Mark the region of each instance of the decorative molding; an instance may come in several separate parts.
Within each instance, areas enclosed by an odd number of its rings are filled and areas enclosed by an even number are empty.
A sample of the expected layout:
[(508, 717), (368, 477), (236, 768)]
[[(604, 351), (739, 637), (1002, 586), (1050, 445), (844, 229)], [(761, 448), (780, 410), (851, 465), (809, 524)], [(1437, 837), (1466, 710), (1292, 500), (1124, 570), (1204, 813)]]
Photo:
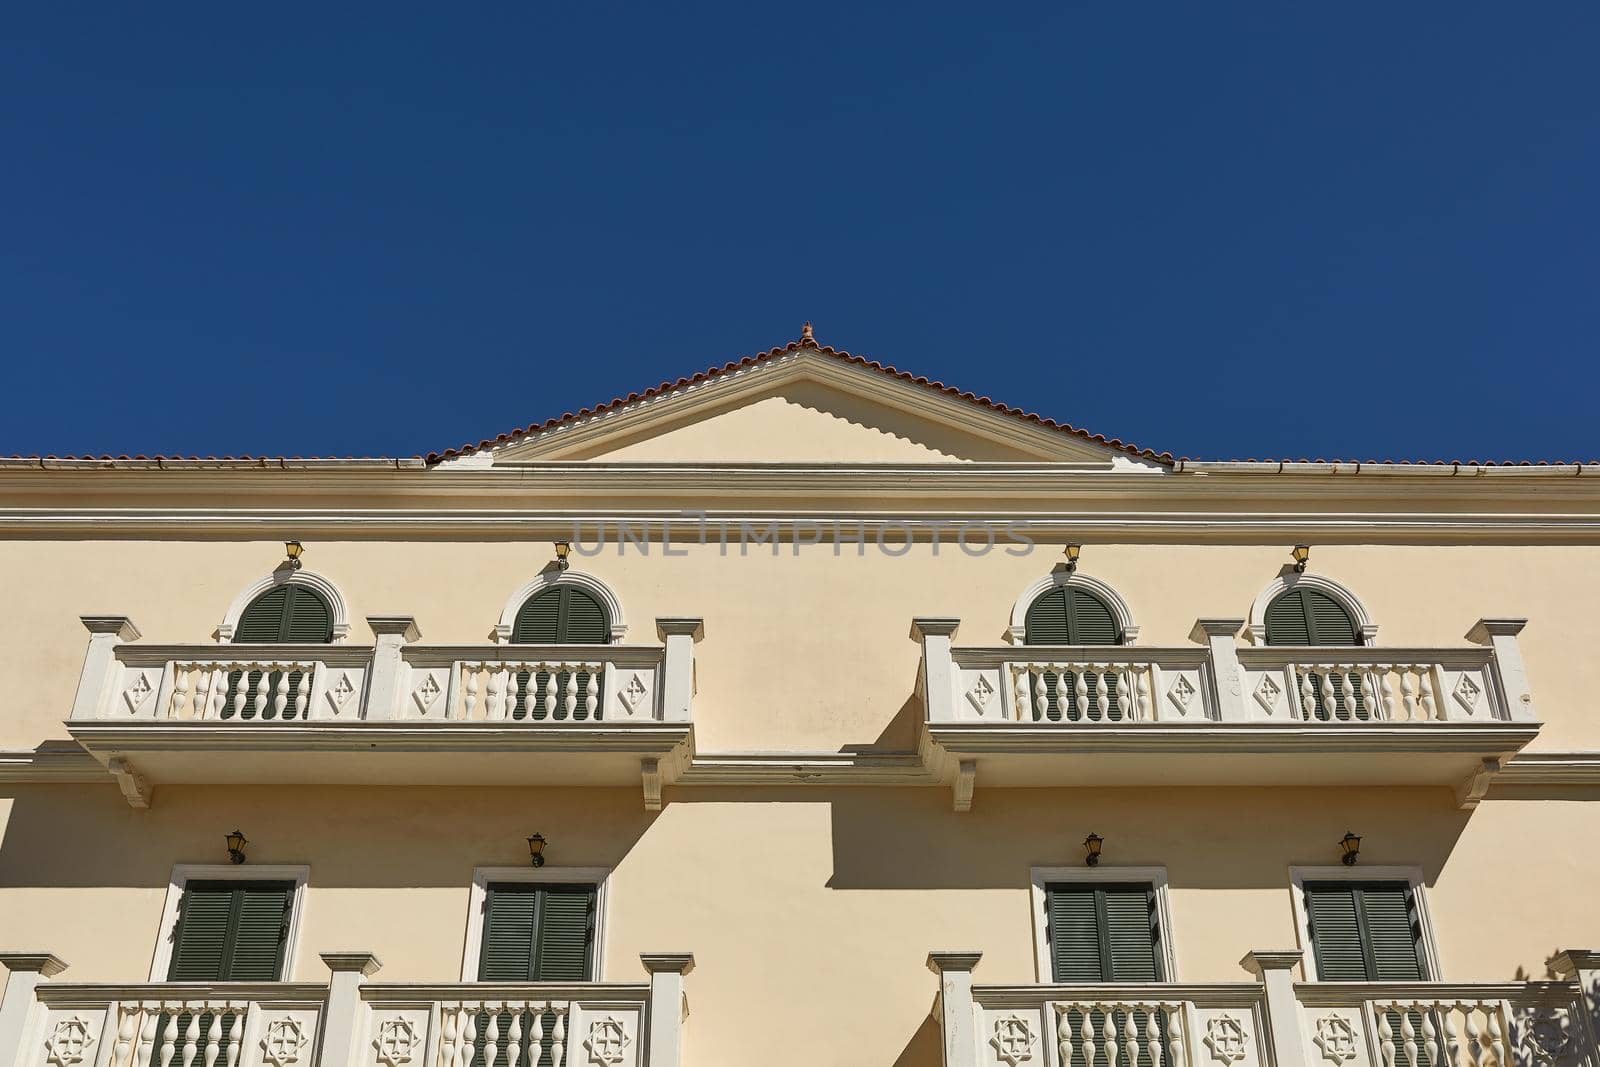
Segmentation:
[(997, 1059), (1011, 1067), (1016, 1067), (1033, 1059), (1037, 1040), (1030, 1018), (1017, 1013), (1007, 1013), (993, 1019), (989, 1044), (993, 1047)]
[(1298, 573), (1291, 572), (1277, 577), (1258, 594), (1251, 606), (1248, 618), (1247, 629), (1258, 648), (1266, 646), (1265, 612), (1270, 604), (1284, 593), (1299, 588), (1308, 589), (1325, 594), (1345, 609), (1354, 624), (1364, 646), (1375, 645), (1378, 628), (1359, 598), (1344, 586), (1322, 575), (1310, 572)]
[(300, 1053), (308, 1043), (308, 1038), (301, 1023), (293, 1018), (286, 1017), (267, 1024), (260, 1042), (263, 1062), (273, 1067), (288, 1067), (300, 1061)]
[[(607, 584), (591, 574), (573, 569), (561, 570), (552, 567), (541, 572), (516, 589), (507, 600), (494, 628), (495, 640), (501, 644), (510, 643), (517, 615), (525, 603), (533, 596), (549, 589), (565, 586), (580, 589), (595, 597), (604, 607), (607, 613), (610, 643), (618, 643), (625, 639), (628, 629), (620, 599)], [(573, 532), (569, 529), (566, 536), (571, 537)]]
[(1560, 788), (1565, 787), (1600, 787), (1600, 751), (1579, 751), (1575, 752), (1521, 752), (1506, 763), (1494, 782), (1496, 786), (1525, 788), (1530, 787)]
[(1456, 794), (1457, 807), (1461, 810), (1471, 810), (1477, 807), (1487, 794), (1494, 779), (1504, 769), (1504, 761), (1499, 758), (1484, 758), (1479, 768), (1475, 771), (1457, 787)]
[(1127, 604), (1111, 585), (1081, 571), (1069, 571), (1063, 566), (1058, 566), (1055, 570), (1031, 583), (1022, 591), (1014, 602), (1006, 635), (1012, 645), (1022, 645), (1025, 637), (1027, 611), (1038, 597), (1057, 588), (1078, 588), (1090, 593), (1107, 605), (1115, 619), (1122, 645), (1129, 646), (1136, 644), (1139, 628)]
[(1350, 1020), (1336, 1013), (1330, 1013), (1316, 1020), (1313, 1042), (1321, 1052), (1323, 1059), (1339, 1067), (1357, 1059), (1361, 1036)]
[(108, 760), (106, 767), (114, 779), (130, 807), (137, 809), (149, 809), (153, 799), (153, 788), (143, 776), (139, 774), (126, 758), (118, 756)]
[(659, 757), (643, 757), (641, 761), (641, 771), (645, 811), (658, 812), (663, 808), (662, 789), (662, 777)]
[(1207, 1022), (1203, 1042), (1216, 1062), (1227, 1065), (1244, 1061), (1248, 1055), (1248, 1034), (1240, 1020), (1233, 1015), (1224, 1013), (1210, 1018)]
[(91, 1031), (90, 1020), (78, 1015), (74, 1015), (56, 1021), (45, 1044), (46, 1062), (49, 1067), (74, 1067), (88, 1057), (96, 1038)]
[(107, 782), (107, 768), (100, 762), (74, 742), (56, 747), (43, 747), (31, 750), (0, 750), (0, 783), (43, 784), (103, 784)]
[(634, 1040), (628, 1033), (626, 1023), (610, 1014), (590, 1021), (588, 1036), (583, 1040), (583, 1046), (589, 1057), (589, 1062), (597, 1067), (613, 1067), (624, 1062), (627, 1057), (626, 1048)]
[(215, 639), (222, 644), (232, 643), (235, 630), (242, 614), (256, 598), (274, 588), (283, 585), (299, 585), (315, 591), (329, 605), (332, 618), (332, 644), (341, 644), (346, 641), (351, 627), (345, 598), (337, 586), (329, 579), (315, 572), (286, 566), (280, 566), (270, 574), (259, 579), (243, 590), (228, 607), (222, 622), (215, 630)]
[(1051, 722), (1041, 725), (982, 722), (947, 722), (924, 724), (927, 738), (950, 754), (962, 756), (987, 754), (1054, 755), (1201, 753), (1257, 754), (1280, 753), (1483, 753), (1515, 751), (1538, 737), (1538, 725), (1496, 721), (1473, 723), (1425, 722), (1341, 723), (1182, 722), (1073, 723), (1069, 730)]
[(748, 752), (694, 753), (675, 782), (679, 785), (761, 785), (772, 786), (813, 785), (925, 785), (930, 786), (942, 784), (938, 775), (930, 770), (917, 753), (894, 752), (890, 753), (812, 752), (797, 751), (792, 753)]
[(420, 1043), (415, 1025), (408, 1019), (402, 1017), (385, 1020), (378, 1025), (373, 1043), (377, 1061), (383, 1067), (403, 1067), (411, 1062)]
[(961, 760), (958, 765), (955, 780), (952, 787), (953, 793), (953, 807), (955, 812), (963, 813), (972, 811), (976, 776), (976, 760)]

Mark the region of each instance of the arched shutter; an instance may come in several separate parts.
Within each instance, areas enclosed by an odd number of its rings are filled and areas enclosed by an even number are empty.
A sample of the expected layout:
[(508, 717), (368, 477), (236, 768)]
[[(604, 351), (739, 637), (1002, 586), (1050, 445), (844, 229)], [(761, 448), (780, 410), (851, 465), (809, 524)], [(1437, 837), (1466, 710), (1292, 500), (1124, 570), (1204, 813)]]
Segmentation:
[[(1024, 642), (1028, 644), (1117, 645), (1122, 641), (1113, 611), (1103, 600), (1088, 591), (1072, 586), (1060, 586), (1045, 592), (1035, 599), (1026, 612)], [(1035, 721), (1058, 721), (1064, 717), (1070, 721), (1100, 718), (1095, 691), (1102, 679), (1107, 693), (1108, 703), (1105, 719), (1118, 722), (1123, 718), (1114, 672), (1088, 673), (1084, 680), (1086, 691), (1083, 708), (1075, 700), (1078, 672), (1030, 674), (1030, 682), (1036, 693), (1042, 677), (1045, 694), (1044, 707), (1035, 702), (1033, 716)], [(1069, 697), (1065, 703), (1059, 698), (1063, 684)]]
[(270, 589), (253, 600), (242, 614), (235, 628), (233, 641), (237, 643), (325, 643), (332, 640), (333, 618), (331, 608), (319, 593), (305, 585), (283, 584)]
[[(1354, 622), (1344, 607), (1325, 593), (1311, 589), (1297, 588), (1286, 591), (1271, 602), (1265, 612), (1266, 644), (1270, 646), (1357, 646), (1361, 644)], [(1370, 718), (1358, 673), (1347, 675), (1348, 688), (1340, 684), (1332, 710), (1328, 707), (1322, 673), (1309, 671), (1314, 679), (1315, 705), (1307, 714), (1320, 721)], [(1354, 695), (1353, 701), (1347, 701), (1346, 692)]]
[(1308, 589), (1291, 589), (1273, 600), (1265, 612), (1266, 642), (1269, 646), (1355, 646), (1360, 644), (1355, 625), (1347, 611), (1331, 597), (1319, 591)]
[(609, 639), (609, 622), (604, 606), (586, 591), (569, 586), (560, 586), (537, 593), (528, 599), (519, 611), (513, 625), (512, 642), (532, 644), (606, 644)]
[[(328, 643), (333, 638), (333, 612), (327, 601), (314, 589), (298, 584), (281, 584), (259, 595), (246, 607), (234, 629), (234, 643)], [(221, 718), (254, 720), (256, 715), (250, 696), (258, 690), (262, 672), (230, 672)], [(287, 684), (289, 694), (297, 692), (303, 677), (302, 672), (290, 672)], [(276, 691), (282, 672), (273, 672), (266, 678), (268, 692)], [(247, 686), (242, 708), (237, 700), (240, 685)], [(281, 722), (295, 721), (287, 708)], [(271, 713), (263, 708), (263, 716)]]
[[(609, 618), (603, 605), (587, 591), (572, 586), (562, 585), (535, 593), (522, 605), (513, 624), (512, 642), (523, 644), (607, 644), (610, 636)], [(518, 697), (511, 713), (511, 718), (543, 720), (548, 716), (539, 698), (551, 677), (548, 672), (520, 672), (518, 676)], [(580, 671), (575, 678), (563, 671), (555, 679), (557, 690), (564, 693), (570, 684), (581, 694), (589, 684), (589, 673)], [(603, 718), (603, 709), (597, 707), (595, 718)], [(603, 692), (602, 679), (597, 682)]]

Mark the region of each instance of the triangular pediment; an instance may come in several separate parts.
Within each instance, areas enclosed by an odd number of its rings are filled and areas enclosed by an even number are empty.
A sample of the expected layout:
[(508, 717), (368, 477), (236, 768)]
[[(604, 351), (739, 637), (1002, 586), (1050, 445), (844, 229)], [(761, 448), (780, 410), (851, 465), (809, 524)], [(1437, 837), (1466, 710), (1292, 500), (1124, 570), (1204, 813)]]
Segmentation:
[(553, 461), (688, 464), (719, 463), (824, 464), (891, 464), (1047, 462), (1095, 465), (1159, 466), (1122, 448), (982, 400), (812, 346), (788, 350), (526, 431), (452, 462), (500, 466)]

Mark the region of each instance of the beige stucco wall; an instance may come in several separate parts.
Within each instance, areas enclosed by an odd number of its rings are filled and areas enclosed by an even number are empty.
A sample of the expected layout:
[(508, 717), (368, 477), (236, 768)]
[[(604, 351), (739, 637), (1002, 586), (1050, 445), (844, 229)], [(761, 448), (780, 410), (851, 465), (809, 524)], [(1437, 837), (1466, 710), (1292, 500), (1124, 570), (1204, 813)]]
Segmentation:
[(1445, 790), (989, 790), (971, 815), (955, 816), (941, 790), (890, 788), (672, 789), (662, 814), (645, 815), (633, 790), (164, 788), (154, 810), (131, 812), (111, 787), (41, 786), (10, 789), (0, 853), (0, 947), (52, 950), (72, 964), (64, 980), (145, 980), (172, 864), (223, 860), (222, 835), (237, 825), (249, 835), (251, 863), (309, 863), (311, 874), (293, 978), (324, 980), (321, 950), (370, 950), (385, 961), (379, 980), (456, 980), (459, 976), (473, 866), (523, 864), (527, 832), (545, 832), (551, 865), (612, 867), (603, 978), (641, 981), (640, 951), (687, 950), (696, 953), (686, 1062), (702, 1067), (746, 1065), (754, 1048), (770, 1064), (935, 1064), (938, 1051), (922, 1028), (935, 986), (923, 960), (929, 949), (981, 949), (980, 982), (1034, 981), (1028, 878), (1031, 865), (1080, 865), (1082, 837), (1091, 829), (1105, 835), (1105, 864), (1158, 864), (1168, 868), (1179, 979), (1245, 981), (1237, 961), (1247, 950), (1297, 945), (1286, 867), (1334, 862), (1345, 829), (1364, 832), (1363, 864), (1416, 864), (1423, 869), (1445, 978), (1482, 981), (1544, 976), (1544, 960), (1558, 949), (1600, 943), (1600, 926), (1589, 889), (1600, 877), (1592, 803), (1496, 801), (1462, 814)]
[[(968, 556), (954, 545), (915, 544), (901, 557), (831, 545), (752, 547), (748, 556), (710, 546), (678, 546), (665, 558), (658, 542), (645, 557), (633, 547), (574, 562), (608, 583), (622, 599), (634, 641), (654, 643), (657, 615), (698, 615), (706, 620), (706, 637), (697, 647), (698, 692), (694, 709), (699, 750), (779, 749), (836, 750), (844, 746), (913, 747), (916, 709), (912, 704), (918, 649), (907, 633), (913, 615), (955, 615), (963, 620), (957, 644), (1000, 644), (1016, 595), (1057, 561), (1058, 548), (1040, 545), (1028, 556)], [(10, 698), (0, 720), (0, 748), (27, 748), (63, 732), (87, 639), (79, 614), (127, 614), (150, 642), (207, 642), (234, 596), (282, 559), (281, 541), (0, 541), (0, 564), (7, 576), (8, 611), (0, 615), (0, 667)], [(1380, 626), (1380, 645), (1460, 646), (1480, 616), (1525, 616), (1531, 621), (1520, 638), (1538, 711), (1547, 724), (1534, 748), (1556, 751), (1600, 747), (1600, 726), (1588, 712), (1588, 695), (1600, 690), (1600, 659), (1585, 653), (1600, 637), (1592, 606), (1600, 597), (1600, 548), (1565, 546), (1326, 546), (1315, 548), (1312, 568), (1355, 591)], [(551, 559), (545, 542), (309, 541), (304, 563), (342, 588), (352, 615), (352, 643), (371, 642), (365, 615), (414, 614), (427, 642), (484, 643), (509, 596)], [(1094, 544), (1085, 549), (1082, 569), (1117, 588), (1142, 626), (1142, 645), (1187, 644), (1196, 617), (1246, 616), (1252, 601), (1285, 563), (1284, 545)]]

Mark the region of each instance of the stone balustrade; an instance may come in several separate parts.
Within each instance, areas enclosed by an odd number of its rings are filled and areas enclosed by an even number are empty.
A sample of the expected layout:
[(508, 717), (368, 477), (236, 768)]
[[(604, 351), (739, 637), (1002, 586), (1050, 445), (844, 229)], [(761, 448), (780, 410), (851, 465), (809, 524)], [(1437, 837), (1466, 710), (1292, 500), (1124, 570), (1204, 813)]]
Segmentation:
[(941, 1027), (945, 1067), (1399, 1067), (1590, 1067), (1596, 1060), (1594, 954), (1573, 952), (1557, 958), (1565, 980), (1495, 984), (1294, 982), (1300, 952), (1250, 952), (1242, 962), (1259, 980), (1253, 983), (1187, 984), (1183, 983), (987, 986), (972, 981), (981, 953), (935, 952), (928, 958), (941, 983), (933, 1014)]
[(51, 981), (65, 966), (49, 954), (0, 954), (11, 973), (0, 1008), (0, 1063), (28, 1067), (468, 1067), (475, 1062), (516, 1067), (598, 1065), (605, 1067), (679, 1067), (682, 1027), (687, 1011), (683, 979), (694, 967), (689, 954), (654, 954), (641, 957), (649, 978), (641, 983), (379, 985), (366, 981), (380, 969), (376, 958), (367, 953), (328, 953), (323, 958), (332, 973), (328, 983), (158, 983), (134, 985), (75, 984)]

